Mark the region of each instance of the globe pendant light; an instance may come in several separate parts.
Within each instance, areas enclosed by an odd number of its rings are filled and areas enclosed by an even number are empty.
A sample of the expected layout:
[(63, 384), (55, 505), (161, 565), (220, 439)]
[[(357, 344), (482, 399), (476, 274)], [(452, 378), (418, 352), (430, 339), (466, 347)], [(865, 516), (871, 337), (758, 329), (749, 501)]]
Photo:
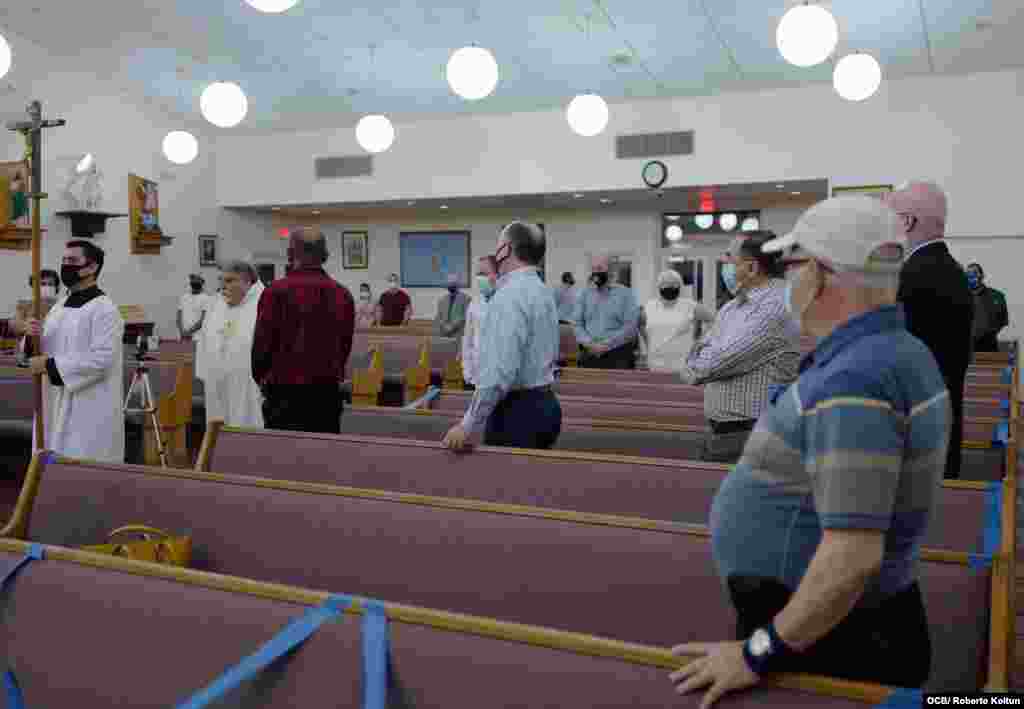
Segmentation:
[(741, 231), (746, 232), (753, 231), (757, 231), (759, 228), (759, 219), (756, 217), (748, 217), (741, 223)]
[(738, 218), (736, 214), (732, 213), (725, 213), (720, 216), (719, 221), (721, 228), (725, 231), (732, 231), (737, 226)]
[(843, 98), (850, 101), (863, 101), (876, 93), (881, 83), (881, 67), (875, 58), (870, 55), (862, 53), (855, 53), (843, 57), (837, 64), (834, 70), (833, 81), (837, 93)]
[(246, 0), (247, 4), (259, 11), (266, 13), (280, 13), (289, 10), (297, 4), (298, 0)]
[(456, 50), (449, 59), (446, 70), (447, 80), (454, 93), (467, 100), (479, 100), (491, 94), (497, 85), (499, 75), (497, 62), (491, 52), (483, 48), (471, 46)]
[(360, 119), (356, 127), (356, 138), (361, 147), (371, 153), (380, 153), (390, 148), (394, 141), (395, 132), (392, 122), (384, 115), (368, 115)]
[(714, 216), (711, 214), (699, 214), (694, 219), (695, 224), (701, 229), (705, 230), (710, 228), (714, 223)]
[(200, 98), (200, 106), (202, 114), (213, 125), (223, 128), (230, 128), (239, 124), (244, 118), (248, 110), (248, 101), (243, 91), (237, 84), (230, 82), (215, 82), (207, 86)]
[(12, 60), (12, 50), (6, 39), (0, 34), (0, 77), (5, 76), (11, 68)]
[(181, 165), (190, 163), (198, 156), (198, 143), (196, 139), (191, 133), (184, 131), (171, 131), (165, 136), (162, 146), (164, 155), (173, 163)]
[(682, 228), (677, 224), (671, 224), (665, 228), (665, 236), (667, 240), (674, 243), (680, 241), (684, 234)]
[(779, 23), (776, 35), (778, 49), (786, 61), (798, 67), (810, 67), (825, 61), (833, 52), (838, 42), (838, 26), (833, 15), (823, 7), (806, 3), (792, 8), (785, 13)]
[(609, 110), (607, 104), (603, 98), (594, 94), (585, 94), (574, 97), (567, 108), (567, 120), (572, 130), (579, 135), (586, 137), (596, 136), (604, 130), (607, 125), (609, 117)]

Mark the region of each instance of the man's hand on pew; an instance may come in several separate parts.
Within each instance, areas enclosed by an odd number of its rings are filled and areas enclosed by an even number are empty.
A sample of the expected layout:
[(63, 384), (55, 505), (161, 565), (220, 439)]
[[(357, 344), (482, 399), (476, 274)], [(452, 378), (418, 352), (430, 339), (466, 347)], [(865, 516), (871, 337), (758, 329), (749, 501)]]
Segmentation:
[(449, 449), (457, 451), (463, 451), (467, 449), (467, 443), (469, 438), (468, 434), (461, 424), (456, 424), (450, 428), (444, 437), (442, 443)]
[(697, 658), (682, 668), (669, 675), (670, 680), (677, 685), (676, 690), (678, 694), (685, 694), (704, 687), (708, 687), (699, 709), (708, 709), (726, 693), (750, 687), (759, 682), (759, 676), (751, 670), (743, 655), (743, 641), (736, 642), (702, 643), (688, 643), (672, 647), (672, 654), (680, 656), (696, 656)]
[(29, 366), (30, 372), (34, 375), (41, 375), (46, 373), (47, 369), (47, 363), (48, 357), (45, 355), (40, 355), (29, 358)]

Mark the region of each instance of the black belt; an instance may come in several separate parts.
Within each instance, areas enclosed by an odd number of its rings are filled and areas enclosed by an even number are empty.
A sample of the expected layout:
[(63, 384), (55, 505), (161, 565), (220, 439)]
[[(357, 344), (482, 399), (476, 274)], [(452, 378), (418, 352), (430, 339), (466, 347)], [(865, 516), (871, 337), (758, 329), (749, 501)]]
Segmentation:
[(721, 422), (709, 419), (709, 425), (713, 433), (718, 434), (726, 434), (747, 431), (752, 431), (756, 424), (756, 419), (733, 421), (723, 421)]

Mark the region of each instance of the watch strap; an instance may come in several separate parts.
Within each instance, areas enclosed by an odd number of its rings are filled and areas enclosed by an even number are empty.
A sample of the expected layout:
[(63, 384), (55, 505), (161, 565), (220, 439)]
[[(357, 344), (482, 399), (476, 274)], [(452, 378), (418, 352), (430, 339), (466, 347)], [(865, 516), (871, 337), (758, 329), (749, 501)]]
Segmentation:
[(796, 653), (786, 645), (777, 632), (773, 622), (762, 628), (768, 635), (770, 642), (770, 651), (759, 656), (753, 654), (750, 649), (751, 638), (748, 638), (743, 644), (743, 656), (751, 670), (758, 675), (777, 671), (781, 662)]

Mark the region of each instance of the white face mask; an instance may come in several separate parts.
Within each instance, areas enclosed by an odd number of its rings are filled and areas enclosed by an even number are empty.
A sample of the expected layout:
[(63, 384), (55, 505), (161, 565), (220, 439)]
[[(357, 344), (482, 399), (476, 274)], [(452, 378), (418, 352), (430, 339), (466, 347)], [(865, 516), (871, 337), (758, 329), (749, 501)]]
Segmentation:
[(41, 287), (41, 297), (51, 299), (55, 299), (57, 296), (57, 287), (50, 285), (45, 285)]

